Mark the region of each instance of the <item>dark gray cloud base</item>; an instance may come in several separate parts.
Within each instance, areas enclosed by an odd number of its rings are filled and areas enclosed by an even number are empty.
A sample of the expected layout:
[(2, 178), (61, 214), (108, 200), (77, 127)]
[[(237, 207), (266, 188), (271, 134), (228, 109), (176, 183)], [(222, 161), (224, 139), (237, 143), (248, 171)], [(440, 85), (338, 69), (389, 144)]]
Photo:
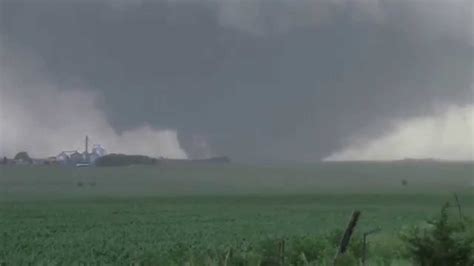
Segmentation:
[(440, 105), (451, 104), (461, 105), (472, 104), (473, 65), (472, 18), (472, 1), (379, 1), (375, 0), (353, 1), (336, 0), (316, 1), (212, 1), (158, 0), (126, 1), (112, 0), (94, 1), (0, 0), (0, 30), (2, 45), (20, 47), (22, 51), (39, 57), (46, 73), (61, 88), (70, 88), (72, 83), (78, 81), (97, 94), (109, 121), (117, 131), (132, 129), (145, 123), (161, 128), (177, 129), (180, 142), (189, 155), (198, 156), (204, 153), (226, 154), (240, 161), (285, 160), (316, 161), (342, 148), (352, 136), (374, 137), (388, 131), (386, 121), (430, 114)]

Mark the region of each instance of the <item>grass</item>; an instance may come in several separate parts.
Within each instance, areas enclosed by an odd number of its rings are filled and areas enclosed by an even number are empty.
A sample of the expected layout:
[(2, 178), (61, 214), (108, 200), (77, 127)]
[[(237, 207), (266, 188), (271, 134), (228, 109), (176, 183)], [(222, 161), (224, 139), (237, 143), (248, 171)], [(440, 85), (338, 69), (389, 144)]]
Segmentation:
[[(168, 168), (140, 167), (90, 169), (9, 167), (0, 168), (0, 261), (12, 265), (34, 263), (70, 265), (76, 263), (122, 265), (142, 262), (157, 265), (183, 264), (180, 259), (189, 261), (204, 254), (214, 258), (232, 248), (235, 252), (242, 250), (257, 249), (268, 240), (287, 239), (289, 247), (302, 244), (301, 238), (324, 239), (333, 232), (344, 228), (353, 209), (361, 209), (362, 215), (356, 233), (359, 237), (363, 232), (381, 226), (382, 232), (369, 237), (370, 250), (369, 257), (371, 265), (382, 265), (385, 260), (400, 265), (408, 262), (399, 255), (401, 246), (398, 234), (409, 226), (418, 224), (437, 213), (444, 202), (452, 199), (452, 192), (458, 192), (465, 215), (474, 214), (474, 194), (469, 186), (473, 176), (473, 165), (467, 164), (401, 166), (389, 164), (332, 164), (323, 166), (236, 166)], [(336, 249), (325, 242), (325, 256), (331, 259)], [(401, 182), (402, 178), (409, 182), (405, 187)]]
[[(474, 183), (474, 163), (468, 163), (353, 163), (323, 163), (325, 164), (305, 165), (252, 166), (247, 165), (193, 166), (178, 167), (174, 166), (136, 166), (116, 168), (79, 168), (57, 167), (0, 167), (0, 200), (21, 200), (56, 199), (102, 197), (159, 196), (228, 195), (291, 195), (323, 193), (332, 194), (441, 194), (449, 192), (472, 193)], [(82, 189), (77, 185), (80, 181), (86, 189)], [(89, 186), (91, 182), (96, 183), (95, 187)], [(403, 180), (408, 184), (403, 186)]]

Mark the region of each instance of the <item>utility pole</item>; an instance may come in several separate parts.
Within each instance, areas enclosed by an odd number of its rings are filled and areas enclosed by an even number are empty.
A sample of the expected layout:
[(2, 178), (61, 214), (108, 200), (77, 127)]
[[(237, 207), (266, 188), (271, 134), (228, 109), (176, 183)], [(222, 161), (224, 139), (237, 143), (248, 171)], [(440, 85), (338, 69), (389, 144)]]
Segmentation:
[(89, 163), (89, 159), (91, 158), (89, 158), (88, 145), (89, 139), (87, 135), (86, 134), (85, 141), (85, 147), (84, 158), (87, 163)]
[(85, 141), (85, 153), (88, 154), (88, 137), (86, 134)]

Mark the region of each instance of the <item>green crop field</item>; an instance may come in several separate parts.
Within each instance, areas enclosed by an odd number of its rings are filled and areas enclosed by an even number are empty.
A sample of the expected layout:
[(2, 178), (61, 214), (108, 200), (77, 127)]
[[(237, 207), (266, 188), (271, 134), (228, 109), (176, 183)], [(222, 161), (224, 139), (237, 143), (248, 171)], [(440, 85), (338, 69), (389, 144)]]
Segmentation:
[[(225, 265), (220, 259), (232, 254), (248, 264), (234, 262), (227, 265), (256, 265), (263, 253), (278, 251), (277, 241), (285, 240), (287, 244), (286, 256), (288, 261), (303, 239), (308, 239), (314, 252), (307, 251), (307, 258), (317, 253), (319, 257), (315, 265), (329, 264), (336, 251), (335, 233), (344, 229), (353, 210), (359, 209), (362, 213), (353, 243), (365, 232), (380, 227), (380, 232), (369, 237), (368, 265), (411, 265), (402, 253), (403, 249), (399, 235), (409, 227), (423, 223), (426, 219), (438, 214), (443, 203), (453, 200), (453, 192), (458, 194), (464, 215), (474, 215), (474, 165), (469, 163), (332, 163), (312, 165), (261, 166), (229, 165), (171, 166), (107, 168), (72, 168), (0, 166), (0, 264), (12, 265), (29, 264), (56, 265), (90, 264), (123, 265), (137, 264), (154, 265)], [(458, 209), (451, 208), (454, 215)]]

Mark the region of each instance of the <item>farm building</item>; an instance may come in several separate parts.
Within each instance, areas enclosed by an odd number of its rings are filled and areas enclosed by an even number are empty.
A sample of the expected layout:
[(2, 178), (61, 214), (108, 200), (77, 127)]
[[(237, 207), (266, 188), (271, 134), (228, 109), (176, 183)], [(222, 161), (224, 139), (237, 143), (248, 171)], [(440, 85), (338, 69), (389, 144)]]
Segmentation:
[(83, 156), (76, 150), (74, 151), (64, 151), (57, 155), (56, 157), (56, 161), (61, 164), (65, 165), (70, 164), (74, 164), (78, 162), (83, 160)]
[(88, 138), (86, 135), (85, 146), (85, 150), (81, 153), (76, 150), (72, 151), (64, 151), (59, 154), (55, 157), (57, 162), (64, 165), (81, 165), (81, 166), (93, 164), (99, 158), (107, 154), (105, 148), (99, 144), (93, 146), (92, 152), (88, 152)]
[(77, 163), (85, 160), (85, 158), (84, 154), (82, 154), (77, 151), (73, 152), (69, 157), (69, 160), (75, 163)]
[(91, 153), (87, 153), (85, 152), (81, 153), (77, 151), (64, 151), (57, 155), (55, 161), (61, 164), (67, 165), (65, 164), (75, 165), (80, 163), (83, 164), (92, 164), (99, 158), (107, 154), (104, 148), (100, 147), (101, 148), (93, 149)]
[(55, 157), (55, 160), (59, 162), (67, 162), (65, 161), (69, 160), (69, 156), (68, 152), (64, 151), (62, 152)]

